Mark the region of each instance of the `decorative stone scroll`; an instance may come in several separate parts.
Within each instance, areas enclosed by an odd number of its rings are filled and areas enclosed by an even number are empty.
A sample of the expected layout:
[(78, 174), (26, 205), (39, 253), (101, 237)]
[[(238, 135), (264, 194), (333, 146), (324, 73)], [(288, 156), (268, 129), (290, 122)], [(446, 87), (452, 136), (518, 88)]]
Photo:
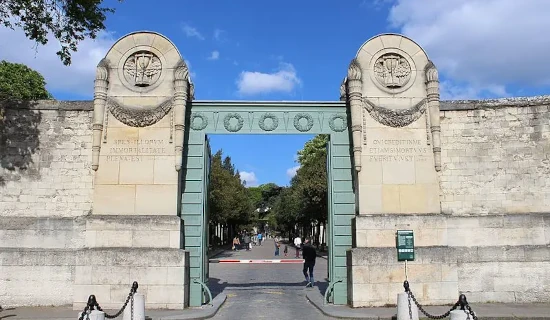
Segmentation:
[(184, 140), (184, 131), (186, 108), (187, 103), (194, 93), (191, 84), (189, 76), (189, 70), (184, 60), (180, 59), (177, 63), (174, 72), (174, 90), (173, 103), (174, 115), (175, 147), (174, 154), (176, 162), (175, 167), (177, 171), (181, 170), (182, 164), (182, 156)]
[(362, 146), (361, 142), (362, 126), (362, 85), (363, 87), (361, 66), (357, 59), (353, 59), (349, 65), (346, 79), (347, 87), (347, 92), (351, 117), (352, 127), (351, 125), (353, 147), (354, 163), (354, 167), (357, 172), (361, 171), (361, 164)]
[(99, 63), (96, 69), (96, 74), (94, 96), (94, 110), (92, 130), (93, 130), (92, 155), (92, 168), (95, 172), (99, 166), (99, 159), (101, 144), (101, 138), (104, 126), (105, 112), (105, 107), (107, 98), (108, 82), (109, 72), (107, 59), (103, 58)]
[(436, 172), (441, 170), (441, 148), (440, 133), (441, 129), (440, 124), (440, 102), (439, 85), (438, 72), (432, 61), (430, 60), (424, 69), (425, 73), (428, 105), (428, 115), (427, 119), (431, 132), (432, 137), (431, 138)]
[(171, 98), (165, 101), (153, 108), (149, 108), (145, 109), (138, 106), (127, 106), (120, 104), (112, 98), (107, 98), (107, 102), (108, 108), (111, 113), (116, 119), (125, 124), (132, 127), (144, 127), (152, 125), (159, 121), (171, 111), (173, 104), (173, 99)]
[(378, 106), (368, 99), (363, 97), (364, 106), (373, 119), (382, 124), (387, 126), (399, 128), (400, 127), (404, 127), (418, 120), (423, 115), (426, 110), (426, 105), (427, 99), (424, 99), (412, 107), (407, 109), (392, 109)]

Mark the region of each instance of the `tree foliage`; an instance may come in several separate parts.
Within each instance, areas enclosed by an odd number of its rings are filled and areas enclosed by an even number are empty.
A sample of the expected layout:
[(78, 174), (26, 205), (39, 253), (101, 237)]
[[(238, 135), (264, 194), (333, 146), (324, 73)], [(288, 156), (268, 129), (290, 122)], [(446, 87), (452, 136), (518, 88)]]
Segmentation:
[(220, 150), (213, 155), (211, 164), (210, 175), (209, 201), (210, 211), (210, 221), (213, 223), (227, 224), (237, 226), (244, 226), (252, 222), (254, 208), (244, 184), (241, 180), (239, 172), (235, 168), (231, 161), (231, 158), (227, 156), (223, 159), (223, 152)]
[(0, 62), (0, 101), (5, 100), (28, 100), (51, 99), (52, 97), (50, 93), (45, 89), (46, 82), (43, 76), (38, 72), (30, 68), (23, 64), (11, 63), (4, 60)]
[(49, 41), (48, 37), (51, 35), (59, 42), (61, 47), (57, 54), (65, 65), (71, 65), (71, 53), (77, 51), (78, 43), (86, 38), (95, 39), (100, 31), (105, 30), (104, 22), (108, 13), (114, 12), (113, 8), (107, 7), (103, 4), (104, 0), (1, 0), (0, 5), (0, 23), (9, 28), (23, 30), (27, 38), (39, 44), (45, 45)]
[(327, 151), (326, 147), (329, 137), (328, 135), (317, 135), (305, 144), (303, 149), (298, 152), (298, 160), (300, 167), (292, 179), (289, 187), (284, 188), (276, 200), (273, 209), (274, 220), (277, 224), (278, 229), (285, 232), (291, 232), (296, 224), (309, 228), (313, 222), (318, 225), (321, 223), (326, 223), (328, 215), (327, 192)]

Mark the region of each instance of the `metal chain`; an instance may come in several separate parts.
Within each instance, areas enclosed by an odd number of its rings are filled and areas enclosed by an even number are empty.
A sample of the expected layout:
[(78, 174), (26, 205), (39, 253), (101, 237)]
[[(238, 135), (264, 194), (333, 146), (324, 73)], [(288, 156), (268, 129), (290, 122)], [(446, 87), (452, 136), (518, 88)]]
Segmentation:
[(134, 295), (132, 295), (131, 300), (131, 319), (129, 320), (134, 320)]
[(469, 314), (472, 316), (473, 320), (478, 320), (477, 316), (475, 314), (469, 305), (470, 304), (466, 304), (466, 306), (465, 306)]
[(450, 310), (443, 314), (438, 316), (435, 316), (430, 314), (426, 311), (423, 308), (418, 302), (415, 297), (413, 293), (410, 290), (409, 293), (413, 300), (416, 305), (421, 312), (429, 318), (432, 319), (443, 319), (449, 316), (451, 311), (455, 310), (459, 305), (459, 303), (458, 302), (453, 305)]
[(412, 312), (411, 301), (411, 294), (409, 290), (408, 295), (408, 308), (410, 320), (413, 320)]
[[(132, 305), (133, 303), (133, 296), (134, 294), (133, 289), (129, 294), (125, 302), (119, 311), (113, 315), (108, 315), (110, 314), (105, 313), (105, 318), (109, 319), (113, 319), (116, 318), (121, 315), (123, 311), (124, 311), (130, 300), (131, 298), (132, 300)], [(101, 311), (104, 311), (102, 310), (101, 310), (99, 306), (98, 305), (98, 310)], [(133, 320), (133, 318), (131, 319)]]
[(86, 320), (89, 320), (89, 315), (94, 308), (99, 311), (104, 312), (105, 318), (109, 319), (113, 319), (119, 317), (123, 312), (131, 299), (131, 320), (134, 320), (134, 296), (137, 291), (138, 287), (138, 283), (134, 280), (129, 294), (121, 309), (116, 313), (114, 315), (110, 315), (103, 311), (96, 299), (95, 295), (90, 295), (86, 306), (83, 312), (79, 318), (79, 320), (84, 320), (84, 315), (86, 315)]

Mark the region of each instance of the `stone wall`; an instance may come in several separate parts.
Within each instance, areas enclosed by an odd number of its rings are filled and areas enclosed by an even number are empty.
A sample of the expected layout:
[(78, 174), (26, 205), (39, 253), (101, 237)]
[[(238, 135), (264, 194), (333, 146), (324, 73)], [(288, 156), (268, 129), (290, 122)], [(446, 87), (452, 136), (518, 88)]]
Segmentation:
[(91, 168), (91, 150), (92, 134), (91, 127), (92, 105), (90, 101), (74, 102), (40, 101), (41, 102), (15, 106), (6, 106), (4, 124), (0, 126), (0, 216), (8, 217), (75, 217), (90, 214), (92, 207), (92, 186), (93, 174)]
[[(410, 282), (422, 303), (453, 302), (459, 290), (467, 292), (471, 301), (548, 301), (550, 292), (548, 280), (550, 231), (548, 214), (550, 206), (550, 96), (482, 101), (445, 101), (441, 103), (442, 170), (440, 174), (442, 215), (421, 216), (365, 217), (356, 226), (355, 248), (350, 252), (350, 277), (354, 284), (354, 306), (393, 304), (402, 284), (402, 264), (396, 262), (394, 231), (402, 226), (414, 230), (418, 246), (417, 261), (411, 264)], [(7, 107), (5, 121), (0, 133), (0, 259), (3, 272), (0, 278), (0, 301), (7, 305), (53, 305), (72, 304), (79, 308), (87, 291), (97, 289), (113, 307), (127, 292), (135, 274), (132, 270), (136, 265), (127, 259), (134, 257), (127, 249), (110, 247), (142, 247), (151, 242), (135, 236), (136, 232), (146, 237), (150, 219), (158, 228), (153, 234), (162, 234), (162, 252), (177, 259), (170, 265), (157, 266), (166, 277), (157, 280), (152, 273), (139, 276), (150, 307), (182, 307), (187, 299), (178, 288), (187, 267), (185, 254), (181, 247), (180, 220), (147, 216), (117, 221), (105, 216), (91, 217), (93, 172), (91, 168), (91, 101), (73, 102), (41, 101), (31, 105)], [(102, 268), (114, 262), (121, 265), (117, 272), (124, 275), (124, 280), (101, 278)], [(157, 248), (141, 248), (148, 263), (162, 257), (154, 254)], [(422, 270), (430, 270), (438, 276), (430, 281)], [(125, 229), (122, 237), (113, 237), (112, 230)], [(95, 255), (99, 263), (90, 266), (86, 259)], [(178, 299), (162, 298), (163, 292), (172, 292)], [(378, 296), (368, 295), (374, 291), (379, 292)], [(517, 273), (529, 276), (517, 278)]]
[[(485, 247), (476, 246), (472, 247), (417, 247), (415, 261), (408, 263), (408, 274), (411, 290), (422, 305), (436, 305), (451, 304), (457, 301), (459, 293), (465, 293), (469, 302), (478, 303), (494, 302), (515, 303), (548, 302), (550, 298), (550, 287), (549, 278), (550, 258), (548, 246), (522, 246), (518, 247), (498, 246)], [(404, 263), (397, 261), (395, 248), (355, 248), (348, 252), (348, 276), (354, 284), (349, 287), (351, 300), (350, 304), (354, 307), (395, 305), (398, 293), (403, 292), (403, 282), (405, 278)]]
[(546, 212), (550, 211), (550, 96), (538, 97), (475, 101), (452, 101), (442, 102), (441, 109), (442, 170), (440, 175), (441, 195), (441, 208), (443, 213), (460, 215), (514, 213)]

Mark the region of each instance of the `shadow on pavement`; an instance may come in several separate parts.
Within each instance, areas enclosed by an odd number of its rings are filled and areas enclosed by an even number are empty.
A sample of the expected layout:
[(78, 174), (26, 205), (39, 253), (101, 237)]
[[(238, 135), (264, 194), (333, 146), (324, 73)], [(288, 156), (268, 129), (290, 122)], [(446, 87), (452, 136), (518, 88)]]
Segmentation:
[[(208, 284), (209, 290), (210, 288), (213, 298), (223, 292), (226, 288), (247, 289), (251, 290), (269, 287), (270, 288), (294, 289), (305, 288), (305, 281), (297, 282), (293, 283), (285, 282), (263, 282), (241, 283), (234, 283), (222, 282), (221, 279), (215, 278), (210, 278)], [(328, 286), (327, 278), (322, 281), (317, 281), (313, 289), (317, 289), (323, 296)]]

